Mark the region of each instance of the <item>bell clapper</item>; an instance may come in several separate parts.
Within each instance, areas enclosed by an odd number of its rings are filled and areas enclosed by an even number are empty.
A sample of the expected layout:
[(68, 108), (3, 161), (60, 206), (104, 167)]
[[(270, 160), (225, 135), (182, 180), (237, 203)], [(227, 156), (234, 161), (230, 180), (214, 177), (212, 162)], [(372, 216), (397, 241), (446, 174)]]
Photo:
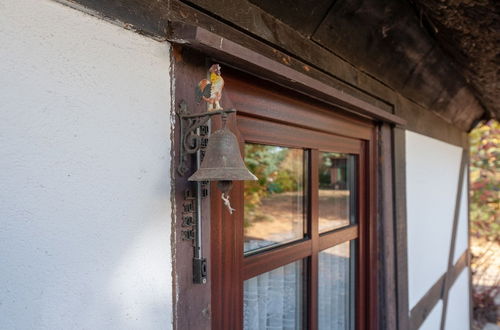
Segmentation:
[(229, 191), (232, 189), (233, 183), (232, 181), (222, 180), (223, 181), (218, 181), (217, 185), (218, 189), (222, 192), (221, 197), (222, 201), (223, 199), (224, 204), (228, 209), (229, 213), (232, 214), (235, 210), (236, 209), (232, 208), (230, 203), (229, 196)]

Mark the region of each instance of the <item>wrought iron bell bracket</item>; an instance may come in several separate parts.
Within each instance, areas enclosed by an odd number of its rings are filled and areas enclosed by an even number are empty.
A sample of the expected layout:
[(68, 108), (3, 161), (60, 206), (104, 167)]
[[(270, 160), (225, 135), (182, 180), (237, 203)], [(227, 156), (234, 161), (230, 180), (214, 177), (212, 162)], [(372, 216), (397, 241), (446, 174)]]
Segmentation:
[[(205, 125), (213, 116), (220, 115), (225, 126), (228, 115), (237, 111), (234, 109), (222, 110), (200, 113), (202, 114), (191, 114), (188, 109), (187, 104), (184, 100), (181, 100), (175, 114), (179, 117), (180, 128), (179, 165), (178, 163), (177, 171), (180, 176), (184, 176), (189, 171), (190, 156), (196, 154), (197, 158), (197, 168), (200, 165), (202, 148), (206, 147), (203, 142), (208, 140), (209, 132), (202, 129), (206, 127)], [(205, 284), (207, 281), (207, 261), (203, 254), (202, 243), (202, 230), (201, 207), (203, 195), (201, 182), (196, 182), (196, 194), (188, 193), (186, 199), (185, 203), (190, 206), (186, 217), (190, 219), (189, 226), (194, 228), (183, 231), (183, 239), (193, 241), (194, 254), (193, 257), (193, 283), (200, 284)], [(227, 182), (220, 182), (217, 184), (228, 191), (232, 185), (232, 181)]]
[(177, 171), (180, 176), (184, 176), (189, 168), (189, 156), (199, 151), (202, 147), (202, 142), (205, 137), (201, 135), (198, 129), (207, 123), (212, 116), (220, 115), (224, 123), (225, 123), (229, 114), (236, 113), (235, 109), (220, 110), (202, 113), (200, 114), (191, 114), (188, 109), (187, 104), (184, 100), (181, 100), (177, 109), (176, 113), (179, 118), (180, 124), (180, 137), (179, 160)]

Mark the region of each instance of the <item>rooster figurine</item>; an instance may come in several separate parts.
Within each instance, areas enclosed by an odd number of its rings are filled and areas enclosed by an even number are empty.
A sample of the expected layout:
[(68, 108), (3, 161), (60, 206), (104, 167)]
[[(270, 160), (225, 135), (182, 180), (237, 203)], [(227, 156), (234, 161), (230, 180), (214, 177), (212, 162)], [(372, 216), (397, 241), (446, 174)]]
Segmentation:
[(204, 79), (199, 82), (196, 88), (195, 94), (196, 98), (196, 102), (199, 104), (202, 100), (206, 101), (208, 105), (208, 111), (212, 111), (223, 110), (219, 103), (222, 95), (222, 90), (224, 85), (224, 81), (221, 75), (221, 69), (219, 64), (213, 64), (209, 69), (209, 79)]

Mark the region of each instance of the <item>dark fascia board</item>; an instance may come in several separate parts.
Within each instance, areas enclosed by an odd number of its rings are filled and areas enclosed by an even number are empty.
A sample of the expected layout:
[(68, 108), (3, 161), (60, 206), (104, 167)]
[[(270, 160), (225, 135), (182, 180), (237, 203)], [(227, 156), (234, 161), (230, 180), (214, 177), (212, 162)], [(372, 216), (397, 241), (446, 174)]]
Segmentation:
[(151, 37), (158, 40), (164, 40), (167, 33), (168, 23), (170, 12), (170, 0), (150, 1), (146, 0), (53, 0), (62, 4), (108, 21), (141, 34)]
[(171, 22), (167, 39), (173, 43), (189, 46), (222, 60), (252, 74), (257, 74), (262, 78), (272, 81), (281, 85), (340, 108), (352, 113), (378, 121), (385, 122), (400, 126), (406, 126), (406, 120), (388, 112), (315, 79), (254, 51), (200, 27), (180, 22)]

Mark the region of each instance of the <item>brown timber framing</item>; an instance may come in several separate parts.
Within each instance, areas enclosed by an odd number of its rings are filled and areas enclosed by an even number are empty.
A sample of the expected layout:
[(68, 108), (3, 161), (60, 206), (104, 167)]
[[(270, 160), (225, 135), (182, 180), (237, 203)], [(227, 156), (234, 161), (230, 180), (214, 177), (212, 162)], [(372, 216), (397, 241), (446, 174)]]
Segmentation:
[[(393, 310), (397, 307), (393, 306), (386, 310), (386, 306), (379, 305), (377, 298), (379, 295), (377, 282), (379, 278), (386, 278), (385, 272), (391, 268), (383, 268), (378, 265), (382, 251), (380, 244), (377, 240), (383, 235), (376, 233), (380, 228), (377, 224), (380, 218), (380, 214), (375, 214), (381, 205), (379, 201), (370, 201), (369, 209), (374, 211), (370, 213), (370, 228), (369, 232), (371, 233), (369, 241), (370, 246), (365, 247), (373, 256), (369, 258), (373, 262), (368, 266), (372, 269), (376, 269), (380, 272), (370, 278), (370, 285), (371, 291), (369, 295), (372, 300), (368, 306), (371, 306), (370, 313), (370, 319), (378, 325), (372, 324), (373, 329), (395, 329), (395, 321), (396, 317)], [(175, 63), (176, 91), (176, 99), (180, 99), (182, 94), (183, 97), (192, 98), (191, 96), (186, 96), (186, 93), (189, 93), (189, 86), (194, 78), (192, 76), (188, 78), (183, 75), (192, 71), (193, 73), (198, 72), (196, 78), (203, 75), (200, 70), (200, 65), (201, 61), (194, 61), (189, 59), (189, 56), (185, 56), (180, 47), (175, 47), (174, 52)], [(390, 135), (387, 135), (391, 128), (388, 124), (385, 124), (384, 135), (383, 139), (378, 131), (373, 131), (371, 140), (369, 153), (372, 160), (370, 163), (371, 180), (370, 185), (370, 195), (374, 196), (381, 193), (382, 188), (377, 188), (376, 184), (379, 180), (375, 177), (379, 174), (374, 172), (379, 165), (378, 156), (381, 151), (379, 145), (384, 139), (384, 148), (383, 152), (387, 162), (392, 162), (391, 151), (391, 144)], [(192, 299), (196, 296), (195, 292), (202, 294), (207, 290), (203, 288), (194, 288), (186, 282), (185, 284), (190, 290), (184, 290), (178, 287), (179, 292), (184, 291), (183, 296), (184, 304), (175, 305), (176, 315), (191, 315), (192, 313), (185, 311), (186, 304), (187, 300)], [(175, 321), (177, 329), (187, 329), (195, 327), (198, 328), (203, 328), (203, 325), (209, 320), (202, 318), (192, 319), (190, 318), (182, 320), (177, 317)], [(374, 108), (377, 110), (374, 106), (364, 102), (360, 102), (354, 99), (343, 100), (344, 103), (348, 105), (348, 101), (353, 101), (355, 104), (355, 108), (350, 108), (351, 112), (366, 111), (362, 113), (365, 117), (371, 115), (373, 118), (373, 113), (369, 110)], [(404, 124), (404, 122), (397, 117), (381, 110), (375, 112), (375, 121), (381, 122), (384, 121), (393, 124)], [(225, 297), (221, 297), (223, 301), (230, 304), (225, 306), (232, 306), (242, 302), (236, 301), (232, 301), (232, 295)], [(225, 283), (224, 274), (214, 275), (210, 281)], [(390, 169), (393, 167), (389, 164), (385, 165), (383, 178), (391, 178)], [(385, 300), (390, 302), (395, 303), (395, 293), (388, 292), (387, 297), (384, 297)], [(394, 247), (390, 248), (390, 243), (382, 249), (390, 255), (394, 255)], [(212, 231), (212, 237), (219, 237), (217, 240), (225, 241), (227, 237), (220, 237), (219, 233)], [(211, 308), (217, 308), (213, 305), (214, 301), (212, 299), (212, 307), (205, 306), (204, 310), (207, 310), (207, 315), (210, 315)], [(346, 234), (350, 235), (357, 230), (356, 227), (346, 229)], [(279, 73), (270, 70), (269, 78), (270, 80)], [(245, 121), (242, 119), (238, 126), (240, 130), (244, 130), (246, 126), (242, 125)], [(392, 326), (386, 327), (387, 319), (393, 319)], [(205, 48), (199, 46), (204, 52), (198, 56), (202, 57), (207, 52)], [(233, 323), (239, 324), (240, 320), (228, 320), (232, 325)], [(391, 189), (388, 189), (389, 193), (385, 198), (392, 198)], [(188, 54), (197, 52), (185, 48)], [(342, 94), (334, 94), (338, 98), (342, 101)], [(215, 320), (213, 326), (217, 328), (219, 320)], [(388, 222), (392, 222), (392, 217), (388, 216), (386, 218)], [(389, 232), (392, 225), (390, 223), (386, 227)], [(215, 213), (217, 213), (217, 206), (212, 205)], [(245, 51), (238, 48), (243, 57)], [(213, 293), (211, 293), (220, 298), (220, 293)], [(384, 315), (384, 321), (380, 320), (380, 315)], [(180, 274), (176, 268), (177, 277), (180, 278)], [(360, 147), (353, 145), (354, 151)], [(390, 179), (386, 184), (392, 185)], [(330, 102), (336, 105), (335, 99)], [(340, 142), (345, 138), (338, 137)], [(193, 31), (201, 31), (198, 27)], [(218, 58), (225, 54), (217, 54)], [(216, 245), (213, 252), (219, 248)], [(242, 296), (238, 293), (233, 293), (237, 296)], [(233, 258), (226, 258), (226, 260), (233, 260)], [(287, 74), (281, 73), (285, 78)], [(291, 251), (292, 256), (296, 254)], [(213, 217), (219, 220), (220, 217)], [(194, 311), (191, 305), (190, 310)], [(368, 110), (362, 108), (366, 106)], [(189, 69), (190, 65), (194, 68)], [(214, 34), (208, 34), (209, 37)], [(232, 245), (229, 241), (227, 244)], [(394, 263), (388, 262), (389, 265)], [(192, 64), (188, 64), (191, 60)], [(257, 62), (254, 66), (258, 66)], [(230, 81), (229, 76), (227, 81)], [(179, 71), (177, 67), (181, 68)], [(204, 31), (202, 33), (208, 33)], [(258, 119), (253, 119), (257, 121)]]
[(457, 190), (453, 222), (452, 230), (452, 234), (450, 243), (448, 263), (447, 272), (444, 278), (443, 290), (442, 292), (443, 306), (442, 310), (441, 319), (440, 329), (443, 330), (445, 329), (446, 320), (448, 303), (449, 291), (452, 285), (451, 281), (452, 277), (451, 271), (453, 267), (453, 262), (456, 244), (456, 239), (458, 228), (458, 224), (460, 212), (460, 207), (462, 198), (463, 190), (463, 186), (464, 174), (467, 173), (466, 167), (467, 165), (467, 149), (463, 149), (462, 153)]
[(398, 329), (397, 324), (397, 304), (396, 259), (395, 232), (394, 197), (393, 158), (392, 128), (387, 124), (381, 124), (378, 129), (378, 140), (379, 156), (377, 157), (378, 163), (378, 189), (377, 193), (379, 206), (378, 223), (379, 227), (377, 230), (378, 236), (377, 240), (379, 247), (378, 259), (379, 267), (379, 290), (378, 295), (382, 302), (378, 305), (383, 306), (383, 309), (379, 309), (380, 320), (379, 318), (380, 329), (393, 330)]
[[(469, 249), (463, 253), (459, 259), (449, 271), (441, 276), (412, 309), (410, 317), (410, 324), (407, 329), (414, 330), (418, 330), (439, 300), (443, 298), (442, 294), (446, 288), (452, 286), (460, 274), (469, 264)], [(445, 278), (448, 278), (448, 284), (445, 284)]]
[(410, 330), (415, 330), (420, 327), (439, 300), (442, 299), (443, 303), (441, 314), (440, 329), (445, 330), (449, 293), (450, 289), (463, 269), (469, 264), (469, 246), (461, 256), (454, 266), (453, 262), (455, 255), (456, 241), (462, 196), (463, 192), (464, 174), (467, 173), (468, 155), (468, 148), (464, 148), (462, 152), (457, 188), (451, 238), (450, 242), (447, 271), (435, 283), (413, 308), (410, 315)]
[(393, 199), (395, 204), (394, 211), (395, 223), (395, 253), (396, 263), (395, 270), (396, 270), (397, 320), (398, 330), (409, 329), (409, 311), (408, 272), (407, 249), (407, 223), (406, 200), (406, 145), (405, 130), (398, 128), (394, 128), (392, 137), (393, 153), (393, 161), (394, 167), (393, 171), (394, 189), (394, 195)]
[(271, 59), (218, 35), (199, 27), (180, 23), (173, 23), (171, 40), (183, 44), (187, 44), (219, 59), (226, 60), (231, 64), (252, 73), (257, 73), (259, 77), (264, 78), (307, 95), (357, 114), (378, 120), (400, 125), (405, 125), (406, 121), (367, 102), (358, 99), (341, 91)]
[[(170, 40), (176, 42), (172, 36), (171, 24), (180, 22), (201, 27), (222, 37), (237, 42), (247, 48), (323, 83), (371, 104), (385, 111), (393, 113), (406, 120), (408, 129), (455, 145), (464, 146), (463, 140), (460, 136), (463, 131), (422, 106), (403, 96), (388, 86), (315, 43), (305, 43), (304, 37), (285, 24), (253, 6), (246, 18), (242, 16), (234, 20), (221, 19), (235, 6), (248, 5), (248, 1), (240, 0), (233, 2), (221, 1), (233, 7), (218, 8), (224, 12), (216, 13), (201, 9), (185, 2), (196, 2), (173, 0), (156, 1), (142, 0), (103, 1), (97, 0), (55, 0), (61, 3), (73, 7), (121, 26), (150, 36), (158, 40)], [(267, 21), (275, 30), (275, 37), (268, 31), (262, 35), (266, 38), (259, 37), (259, 31), (245, 25), (252, 22), (253, 17), (258, 17), (257, 22)], [(285, 50), (285, 41), (289, 50)]]
[[(223, 39), (232, 40), (234, 50), (240, 46), (256, 54), (267, 63), (279, 64), (292, 71), (287, 71), (306, 79), (297, 85), (285, 77), (279, 83), (286, 86), (299, 89), (303, 93), (310, 90), (302, 90), (304, 82), (311, 79), (352, 98), (353, 97), (366, 103), (389, 115), (405, 119), (409, 130), (452, 144), (466, 147), (467, 136), (463, 131), (427, 109), (417, 104), (341, 58), (317, 45), (306, 43), (291, 29), (284, 24), (276, 20), (272, 22), (278, 34), (286, 36), (288, 44), (296, 45), (291, 50), (271, 35), (261, 39), (256, 32), (246, 28), (239, 22), (224, 20), (217, 15), (177, 0), (153, 1), (141, 0), (102, 1), (98, 0), (56, 0), (62, 3), (110, 21), (121, 26), (152, 37), (158, 40), (169, 40), (174, 43), (191, 43), (186, 46), (195, 47), (239, 69), (244, 69), (248, 61), (237, 61), (234, 54), (227, 54), (217, 49), (217, 44), (205, 46), (196, 40), (196, 33), (203, 30), (218, 37), (215, 41)], [(406, 249), (405, 152), (405, 131), (399, 127), (392, 128), (394, 216), (393, 222), (395, 241), (395, 265), (391, 266), (388, 258), (382, 266), (386, 272), (392, 267), (397, 270), (396, 287), (397, 313), (396, 321), (399, 329), (409, 329), (407, 261)], [(203, 63), (197, 63), (197, 69), (192, 72), (196, 77), (191, 80), (191, 88), (187, 81), (182, 88), (177, 84), (174, 97), (175, 101), (190, 94), (199, 77), (205, 74)], [(177, 47), (174, 45), (174, 56), (172, 60), (177, 78), (188, 73), (189, 69), (179, 69), (186, 64), (176, 62)], [(382, 128), (380, 135), (382, 146), (380, 152), (384, 158), (387, 135), (387, 129)], [(174, 292), (174, 300), (186, 294), (194, 296), (198, 295), (197, 289), (188, 289), (181, 292)], [(390, 214), (380, 214), (383, 219), (383, 233), (390, 231)], [(267, 72), (251, 64), (248, 69), (249, 73), (259, 74)], [(188, 329), (189, 325), (183, 322), (198, 322), (193, 319), (176, 324), (176, 329)], [(382, 288), (387, 304), (390, 299), (391, 286)], [(383, 173), (379, 183), (380, 190), (389, 187)], [(175, 188), (175, 201), (182, 199), (181, 185)], [(210, 309), (205, 305), (203, 320), (210, 320)], [(179, 257), (179, 247), (173, 244), (174, 260)], [(389, 240), (380, 242), (382, 249), (390, 249)], [(324, 91), (313, 91), (320, 100), (326, 95)], [(383, 197), (379, 204), (386, 206), (390, 201)], [(176, 310), (174, 317), (177, 321), (182, 310)], [(269, 79), (274, 80), (274, 73), (267, 71)], [(175, 242), (176, 228), (173, 222), (173, 237)], [(388, 314), (387, 324), (394, 322)], [(179, 271), (178, 265), (174, 265), (175, 271)], [(173, 142), (173, 151), (177, 145)]]

